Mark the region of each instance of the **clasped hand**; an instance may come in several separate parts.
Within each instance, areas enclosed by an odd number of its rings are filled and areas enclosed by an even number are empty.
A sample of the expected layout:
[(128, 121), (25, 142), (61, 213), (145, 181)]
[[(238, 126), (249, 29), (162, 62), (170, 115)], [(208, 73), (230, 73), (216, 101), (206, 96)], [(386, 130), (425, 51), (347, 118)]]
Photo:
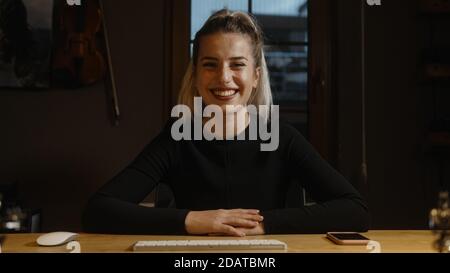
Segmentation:
[(263, 217), (259, 214), (259, 210), (251, 209), (230, 209), (232, 210), (218, 209), (220, 210), (196, 211), (191, 211), (186, 215), (185, 224), (186, 230), (189, 234), (198, 235), (217, 235), (234, 236), (259, 235), (264, 234)]

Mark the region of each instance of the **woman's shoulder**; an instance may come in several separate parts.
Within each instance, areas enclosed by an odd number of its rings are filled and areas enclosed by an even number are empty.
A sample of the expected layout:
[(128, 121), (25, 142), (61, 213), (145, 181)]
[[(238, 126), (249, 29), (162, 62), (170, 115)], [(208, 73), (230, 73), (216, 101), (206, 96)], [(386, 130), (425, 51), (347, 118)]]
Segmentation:
[(299, 126), (295, 126), (287, 120), (280, 119), (279, 125), (280, 141), (279, 152), (284, 156), (290, 157), (291, 154), (298, 152), (303, 153), (310, 150), (310, 145), (308, 141), (304, 135), (301, 131), (302, 128), (299, 128)]
[(164, 124), (157, 137), (162, 137), (165, 139), (169, 140), (173, 140), (172, 134), (172, 130), (173, 124), (178, 120), (175, 118), (171, 117), (165, 121)]
[(171, 135), (171, 127), (175, 120), (171, 118), (170, 119), (166, 121), (160, 130), (153, 138), (149, 139), (149, 140), (143, 151), (144, 153), (146, 152), (150, 152), (154, 150), (167, 149), (172, 149), (176, 144)]
[(300, 138), (305, 139), (304, 135), (301, 132), (299, 126), (295, 126), (291, 123), (285, 119), (280, 118), (279, 123), (279, 125), (280, 139), (289, 140), (295, 138)]

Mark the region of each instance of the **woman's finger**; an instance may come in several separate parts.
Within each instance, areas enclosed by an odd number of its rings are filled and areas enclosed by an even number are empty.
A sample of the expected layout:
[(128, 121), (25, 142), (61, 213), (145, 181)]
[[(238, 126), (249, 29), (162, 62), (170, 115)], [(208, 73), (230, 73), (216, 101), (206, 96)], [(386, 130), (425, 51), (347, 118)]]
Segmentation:
[(260, 211), (256, 209), (233, 209), (229, 211), (231, 212), (235, 212), (247, 214), (259, 215)]
[(220, 231), (225, 234), (228, 235), (241, 237), (245, 236), (245, 233), (243, 231), (239, 231), (239, 230), (229, 225), (223, 224), (222, 226), (221, 224), (221, 229)]
[(260, 215), (251, 214), (241, 213), (233, 213), (233, 214), (229, 216), (232, 216), (238, 218), (240, 218), (253, 221), (259, 222), (263, 221), (264, 217)]
[(228, 217), (225, 219), (224, 219), (223, 223), (226, 224), (230, 225), (234, 227), (243, 227), (252, 228), (258, 225), (258, 222), (256, 221), (249, 220), (239, 217), (235, 217), (231, 216), (233, 217)]

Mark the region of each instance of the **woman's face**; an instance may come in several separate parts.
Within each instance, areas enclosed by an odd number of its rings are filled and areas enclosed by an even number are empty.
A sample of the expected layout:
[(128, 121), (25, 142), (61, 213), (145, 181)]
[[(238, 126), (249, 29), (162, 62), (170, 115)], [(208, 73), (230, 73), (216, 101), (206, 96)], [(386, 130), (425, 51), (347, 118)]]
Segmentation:
[(208, 105), (214, 104), (219, 106), (226, 111), (226, 105), (246, 105), (252, 93), (252, 90), (257, 87), (257, 83), (259, 78), (259, 68), (255, 68), (255, 61), (253, 55), (253, 48), (251, 44), (251, 39), (246, 35), (234, 33), (215, 33), (201, 38), (199, 42), (199, 52), (197, 62), (195, 69), (195, 84), (197, 89), (205, 104)]

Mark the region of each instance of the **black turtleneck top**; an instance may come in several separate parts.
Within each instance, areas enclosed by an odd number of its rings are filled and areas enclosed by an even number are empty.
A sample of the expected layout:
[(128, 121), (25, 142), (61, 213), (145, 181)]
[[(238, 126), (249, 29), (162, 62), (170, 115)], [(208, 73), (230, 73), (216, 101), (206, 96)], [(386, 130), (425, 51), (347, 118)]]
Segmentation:
[[(280, 123), (279, 149), (269, 152), (260, 151), (261, 140), (196, 140), (174, 141), (171, 136), (171, 120), (158, 136), (149, 143), (133, 162), (102, 187), (90, 200), (83, 215), (83, 227), (86, 232), (101, 233), (136, 234), (185, 234), (185, 217), (190, 210), (230, 209), (236, 208), (259, 209), (264, 217), (264, 226), (266, 234), (324, 233), (330, 231), (364, 231), (368, 229), (369, 218), (367, 206), (360, 195), (350, 183), (324, 160), (320, 156), (300, 133), (288, 124)], [(166, 183), (171, 189), (175, 198), (176, 208), (151, 208), (138, 205), (160, 183)], [(310, 206), (286, 207), (286, 197), (292, 181), (300, 184), (314, 200), (315, 204)]]

